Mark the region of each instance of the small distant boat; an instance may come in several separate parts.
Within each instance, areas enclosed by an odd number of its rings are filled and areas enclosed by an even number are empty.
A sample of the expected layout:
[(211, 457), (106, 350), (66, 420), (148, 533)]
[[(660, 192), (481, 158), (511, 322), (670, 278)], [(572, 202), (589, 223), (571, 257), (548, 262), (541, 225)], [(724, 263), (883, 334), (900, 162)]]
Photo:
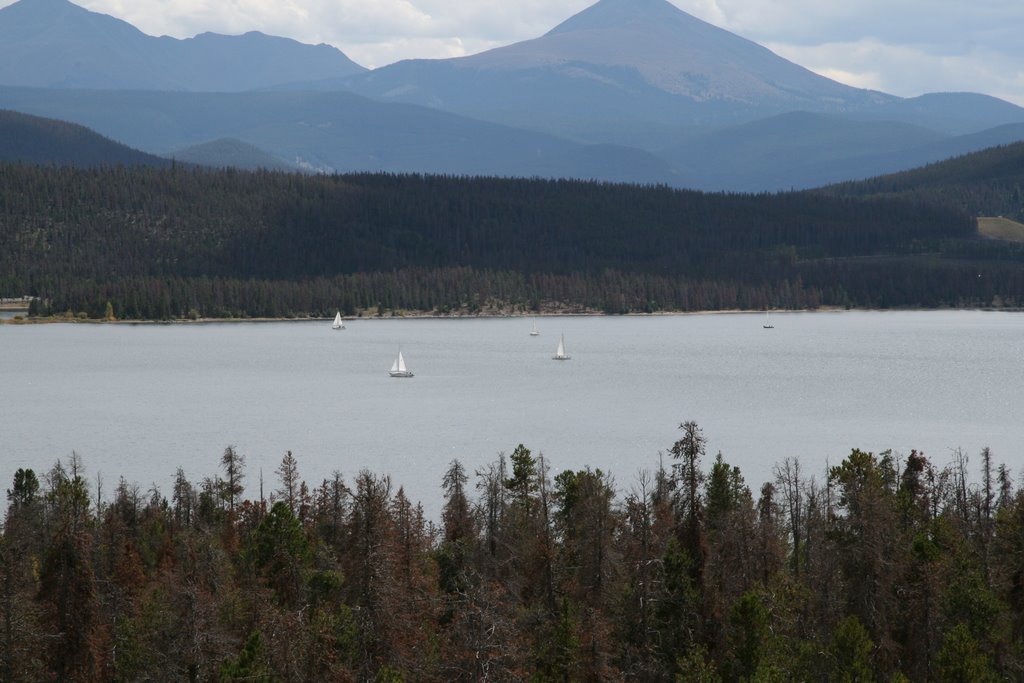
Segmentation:
[(566, 353), (564, 341), (564, 333), (560, 338), (556, 353), (553, 357), (553, 359), (558, 360), (569, 360), (570, 356)]
[(539, 336), (540, 333), (536, 323), (534, 320), (530, 333), (529, 332), (530, 336)]
[(765, 323), (763, 326), (764, 329), (774, 329), (774, 325), (772, 325), (770, 320), (769, 313), (770, 312), (766, 311), (766, 318)]
[(340, 311), (338, 311), (332, 325), (332, 329), (337, 330), (341, 329), (345, 329), (344, 323), (340, 314)]
[(401, 351), (399, 351), (398, 355), (393, 364), (389, 373), (390, 377), (405, 378), (414, 377), (414, 375), (407, 367)]

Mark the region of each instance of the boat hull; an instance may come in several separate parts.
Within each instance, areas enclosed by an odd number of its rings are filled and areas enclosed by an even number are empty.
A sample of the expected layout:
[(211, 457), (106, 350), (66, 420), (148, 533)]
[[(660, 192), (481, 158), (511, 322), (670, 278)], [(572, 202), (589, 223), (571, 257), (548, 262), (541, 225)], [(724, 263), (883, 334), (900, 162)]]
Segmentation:
[(415, 375), (410, 371), (390, 371), (389, 374), (390, 377), (399, 378), (410, 378)]

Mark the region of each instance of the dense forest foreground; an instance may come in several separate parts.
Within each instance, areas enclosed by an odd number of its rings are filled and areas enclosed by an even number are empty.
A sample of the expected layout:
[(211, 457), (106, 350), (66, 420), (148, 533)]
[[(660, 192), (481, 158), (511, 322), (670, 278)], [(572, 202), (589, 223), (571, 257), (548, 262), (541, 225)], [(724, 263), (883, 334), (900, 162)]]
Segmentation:
[(776, 464), (773, 480), (753, 487), (720, 455), (707, 463), (706, 440), (697, 424), (686, 422), (660, 469), (617, 483), (609, 473), (589, 469), (555, 472), (551, 462), (521, 445), (472, 474), (455, 460), (438, 477), (441, 518), (432, 522), (388, 477), (368, 471), (307, 484), (292, 453), (284, 454), (274, 482), (252, 479), (243, 454), (228, 446), (215, 476), (191, 483), (179, 468), (171, 492), (90, 481), (77, 455), (41, 474), (21, 468), (11, 484), (0, 544), (0, 681), (609, 681), (996, 681), (1024, 679), (1024, 492), (986, 448), (974, 464), (961, 451), (942, 464), (921, 454), (854, 452), (827, 471), (811, 473), (796, 459)]
[(766, 195), (732, 195), (574, 181), (377, 175), (313, 176), (275, 172), (213, 171), (177, 166), (165, 169), (116, 167), (85, 169), (0, 165), (0, 296), (34, 296), (31, 315), (129, 319), (268, 318), (398, 313), (477, 314), (482, 312), (599, 311), (611, 313), (740, 309), (840, 307), (1018, 307), (1024, 304), (1024, 245), (979, 237), (977, 215), (1017, 216), (1024, 206), (1020, 180), (1024, 146), (993, 152), (967, 167), (820, 191)]

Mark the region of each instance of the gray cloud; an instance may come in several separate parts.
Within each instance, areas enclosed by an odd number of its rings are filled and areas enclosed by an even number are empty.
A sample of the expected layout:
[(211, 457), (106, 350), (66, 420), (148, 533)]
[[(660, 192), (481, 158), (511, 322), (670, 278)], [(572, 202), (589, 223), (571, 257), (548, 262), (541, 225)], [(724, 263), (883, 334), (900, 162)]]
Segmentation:
[[(908, 96), (934, 91), (976, 91), (995, 95), (1024, 105), (1024, 14), (1024, 2), (1016, 0), (876, 0), (670, 0), (681, 9), (721, 27), (765, 45), (788, 59), (843, 82)], [(409, 57), (439, 58), (463, 55), (538, 36), (591, 3), (587, 0), (345, 0), (79, 0), (83, 6), (124, 19), (149, 34), (188, 37), (206, 31), (233, 33), (257, 30), (306, 42), (333, 44), (365, 66), (376, 67)], [(1, 8), (13, 0), (0, 0)]]

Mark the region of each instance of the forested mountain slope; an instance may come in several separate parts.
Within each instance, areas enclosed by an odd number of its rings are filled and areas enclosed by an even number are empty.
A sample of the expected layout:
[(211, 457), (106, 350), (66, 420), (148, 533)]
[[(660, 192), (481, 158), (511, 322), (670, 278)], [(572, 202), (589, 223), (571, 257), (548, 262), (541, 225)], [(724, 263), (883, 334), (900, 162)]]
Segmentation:
[(1024, 143), (1015, 143), (968, 154), (913, 170), (884, 176), (865, 181), (839, 184), (823, 189), (827, 193), (846, 196), (900, 197), (935, 205), (950, 206), (974, 216), (983, 215), (989, 216), (1002, 215), (1019, 220), (1024, 219)]
[(0, 161), (30, 164), (43, 164), (81, 166), (116, 165), (167, 167), (172, 161), (133, 149), (104, 137), (82, 126), (57, 120), (43, 118), (0, 109)]
[[(262, 172), (106, 168), (86, 170), (0, 166), (0, 237), (12, 247), (0, 254), (0, 290), (42, 297), (36, 312), (74, 310), (101, 316), (109, 300), (118, 316), (137, 318), (322, 314), (342, 305), (347, 309), (479, 310), (481, 306), (594, 308), (611, 312), (837, 305), (986, 305), (996, 294), (1012, 302), (1024, 291), (1018, 253), (1005, 246), (994, 252), (977, 238), (973, 218), (963, 212), (902, 199), (838, 197), (819, 194), (727, 195), (586, 182), (383, 175), (309, 176)], [(978, 282), (978, 268), (991, 270), (990, 277)]]

